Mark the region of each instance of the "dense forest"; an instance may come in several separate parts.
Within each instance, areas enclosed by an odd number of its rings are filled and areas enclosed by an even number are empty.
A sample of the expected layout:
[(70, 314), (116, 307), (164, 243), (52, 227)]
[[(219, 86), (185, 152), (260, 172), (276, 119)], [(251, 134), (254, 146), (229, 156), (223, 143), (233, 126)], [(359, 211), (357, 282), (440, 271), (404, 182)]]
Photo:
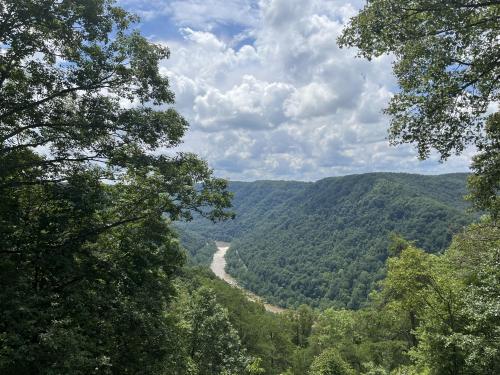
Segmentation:
[[(355, 310), (334, 308), (314, 309), (305, 304), (277, 315), (266, 312), (263, 306), (247, 300), (244, 293), (213, 276), (206, 268), (186, 267), (178, 282), (182, 285), (176, 304), (186, 311), (193, 296), (197, 302), (200, 293), (214, 293), (214, 302), (226, 308), (225, 316), (237, 333), (239, 341), (256, 373), (297, 375), (352, 374), (382, 375), (387, 374), (497, 374), (500, 370), (500, 347), (498, 339), (500, 332), (500, 289), (498, 285), (500, 274), (500, 233), (498, 227), (485, 219), (462, 230), (455, 235), (449, 247), (441, 254), (430, 254), (400, 237), (392, 237), (388, 247), (389, 256), (386, 262), (387, 271), (363, 308)], [(205, 316), (198, 319), (213, 319)]]
[[(369, 59), (392, 53), (399, 91), (391, 98), (386, 112), (390, 117), (389, 141), (414, 144), (422, 160), (436, 152), (444, 160), (474, 145), (470, 176), (460, 174), (433, 176), (381, 173), (330, 178), (313, 183), (276, 181), (232, 182), (215, 177), (207, 162), (193, 154), (175, 151), (188, 130), (188, 121), (174, 109), (174, 94), (160, 64), (171, 55), (164, 43), (155, 44), (137, 30), (138, 17), (117, 6), (113, 0), (8, 0), (0, 2), (0, 333), (0, 374), (278, 375), (495, 375), (500, 373), (500, 91), (500, 2), (465, 0), (372, 0), (348, 22), (338, 42), (341, 47), (357, 47), (359, 56)], [(243, 290), (227, 285), (206, 267), (216, 249), (213, 239), (232, 241), (228, 267), (245, 286), (288, 308), (281, 314), (268, 313), (261, 303), (250, 302)], [(473, 211), (461, 200), (465, 193)]]
[(228, 270), (247, 288), (276, 304), (290, 307), (302, 304), (325, 307), (329, 306), (357, 308), (363, 305), (369, 293), (383, 276), (390, 235), (399, 234), (430, 253), (439, 253), (449, 245), (452, 235), (474, 219), (466, 210), (466, 174), (432, 176), (386, 173), (374, 173), (326, 179), (313, 183), (262, 181), (251, 183), (231, 182), (228, 190), (234, 193), (233, 202), (236, 219), (215, 225), (199, 218), (180, 227), (185, 246), (193, 253), (194, 259), (200, 260), (202, 254), (207, 258), (209, 248), (192, 240), (199, 235), (206, 239), (223, 239), (232, 243), (228, 258)]
[[(233, 194), (232, 205), (232, 210), (235, 214), (235, 218), (219, 223), (212, 223), (199, 216), (195, 216), (193, 220), (189, 222), (175, 222), (176, 227), (182, 232), (194, 240), (197, 234), (209, 239), (216, 239), (229, 242), (233, 239), (241, 236), (262, 223), (266, 215), (284, 205), (290, 200), (306, 190), (311, 183), (306, 182), (288, 181), (265, 181), (245, 182), (231, 181), (228, 189)], [(191, 249), (190, 245), (186, 243), (186, 248)]]

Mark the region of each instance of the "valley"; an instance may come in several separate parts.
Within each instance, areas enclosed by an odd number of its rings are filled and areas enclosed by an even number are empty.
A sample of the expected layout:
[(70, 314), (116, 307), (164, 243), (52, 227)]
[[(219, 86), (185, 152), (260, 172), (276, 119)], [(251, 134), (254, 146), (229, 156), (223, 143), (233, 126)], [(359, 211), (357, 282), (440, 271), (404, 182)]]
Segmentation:
[(120, 0), (1, 0), (0, 13), (0, 375), (125, 375), (499, 375), (500, 363), (500, 0), (415, 1), (411, 0), (210, 0), (158, 1)]
[(233, 204), (234, 220), (214, 224), (202, 218), (195, 218), (191, 223), (178, 223), (182, 241), (189, 253), (189, 257), (196, 264), (210, 265), (213, 255), (217, 250), (213, 241), (231, 241), (231, 248), (226, 255), (226, 270), (234, 282), (271, 303), (281, 307), (297, 307), (302, 304), (323, 308), (332, 307), (360, 308), (366, 303), (368, 295), (385, 275), (384, 263), (389, 255), (388, 247), (391, 237), (401, 236), (432, 253), (439, 253), (448, 246), (453, 235), (474, 218), (466, 212), (467, 205), (463, 200), (466, 190), (466, 174), (453, 174), (432, 176), (392, 173), (370, 173), (323, 179), (316, 182), (278, 181), (231, 182), (228, 189), (234, 193)]
[[(484, 369), (497, 367), (498, 288), (496, 284), (499, 237), (498, 229), (487, 220), (471, 213), (465, 201), (467, 173), (430, 176), (394, 173), (370, 173), (328, 178), (314, 182), (278, 181), (230, 182), (229, 189), (233, 194), (234, 220), (214, 223), (197, 216), (192, 222), (176, 222), (175, 227), (188, 256), (182, 301), (208, 288), (214, 291), (216, 300), (227, 312), (230, 322), (238, 331), (244, 347), (261, 359), (262, 373), (277, 375), (305, 375), (325, 361), (341, 369), (339, 374), (427, 375), (425, 364), (415, 366), (408, 353), (413, 352), (425, 358), (436, 370), (435, 374), (448, 373), (450, 368), (470, 368), (470, 374), (482, 374)], [(464, 360), (483, 352), (483, 346), (490, 350), (483, 363), (468, 365)], [(457, 345), (446, 346), (439, 338), (448, 337), (451, 328), (456, 333)], [(450, 328), (449, 321), (459, 322), (457, 326)]]

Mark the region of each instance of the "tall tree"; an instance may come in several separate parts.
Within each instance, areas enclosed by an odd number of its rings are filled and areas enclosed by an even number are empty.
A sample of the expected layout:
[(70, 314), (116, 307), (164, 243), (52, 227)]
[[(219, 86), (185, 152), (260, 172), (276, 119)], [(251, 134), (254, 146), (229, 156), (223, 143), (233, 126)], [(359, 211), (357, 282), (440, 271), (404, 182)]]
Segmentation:
[(471, 168), (475, 171), (474, 175), (469, 178), (469, 185), (471, 196), (476, 207), (480, 210), (489, 210), (492, 214), (493, 219), (498, 220), (500, 213), (500, 196), (498, 193), (500, 189), (500, 112), (496, 112), (487, 119), (485, 131), (487, 136), (478, 146), (479, 153), (475, 156)]
[[(222, 208), (227, 204), (228, 193), (220, 194), (226, 182), (210, 178), (210, 171), (204, 162), (189, 154), (169, 156), (153, 151), (179, 145), (189, 124), (172, 108), (167, 108), (174, 102), (174, 94), (170, 91), (167, 78), (159, 73), (159, 62), (170, 55), (165, 46), (152, 43), (130, 28), (136, 17), (113, 5), (113, 0), (46, 1), (18, 0), (2, 2), (0, 6), (0, 42), (3, 46), (0, 58), (0, 134), (1, 188), (65, 181), (75, 169), (97, 166), (101, 179), (118, 180), (129, 170), (141, 170), (143, 174), (154, 173), (163, 196), (161, 209), (170, 213), (173, 217), (190, 216), (188, 209), (196, 209), (214, 203), (214, 210), (202, 212), (212, 218), (223, 216)], [(201, 192), (193, 186), (198, 182), (204, 183)]]
[[(477, 175), (486, 177), (481, 180), (483, 188), (473, 189), (473, 193), (479, 192), (478, 199), (480, 207), (490, 209), (494, 217), (498, 216), (499, 183), (497, 174), (499, 153), (497, 134), (485, 128), (485, 122), (495, 116), (500, 100), (500, 1), (466, 0), (373, 0), (368, 2), (362, 11), (352, 19), (339, 39), (340, 46), (354, 46), (359, 48), (359, 55), (370, 59), (385, 54), (391, 54), (395, 57), (394, 69), (400, 88), (391, 100), (386, 112), (391, 115), (390, 140), (394, 143), (416, 143), (420, 158), (427, 158), (433, 148), (438, 151), (442, 159), (446, 159), (453, 153), (460, 153), (470, 144), (486, 151), (476, 158), (474, 168)], [(493, 198), (484, 199), (483, 191), (493, 192)], [(495, 167), (489, 168), (492, 163)]]
[(226, 182), (212, 177), (206, 163), (193, 155), (162, 152), (179, 144), (189, 124), (171, 107), (174, 99), (166, 78), (159, 71), (159, 62), (170, 55), (167, 47), (151, 43), (132, 28), (136, 17), (115, 6), (112, 0), (41, 1), (37, 0), (7, 0), (0, 3), (0, 216), (0, 372), (8, 374), (31, 373), (163, 373), (175, 348), (168, 332), (173, 329), (164, 314), (173, 293), (172, 281), (184, 259), (178, 243), (169, 228), (169, 221), (182, 218), (189, 219), (193, 210), (215, 221), (229, 216), (230, 195), (225, 190)]
[(387, 277), (383, 282), (381, 294), (385, 300), (385, 312), (396, 311), (403, 317), (407, 317), (413, 338), (410, 356), (418, 367), (432, 374), (497, 374), (500, 353), (499, 338), (499, 320), (498, 315), (500, 290), (498, 280), (499, 274), (497, 264), (499, 257), (499, 229), (488, 221), (468, 227), (463, 233), (456, 236), (450, 248), (442, 255), (430, 255), (412, 246), (407, 247), (396, 257), (389, 258)]
[[(188, 319), (190, 326), (190, 340), (189, 349), (191, 357), (199, 375), (238, 374), (243, 374), (247, 366), (251, 367), (251, 363), (242, 346), (237, 332), (230, 323), (227, 310), (217, 303), (215, 293), (210, 289), (202, 287), (196, 293), (193, 299), (192, 307), (188, 314)], [(255, 366), (257, 370), (259, 366)]]
[(328, 349), (315, 358), (311, 366), (309, 374), (312, 375), (350, 375), (354, 373), (347, 363), (343, 359), (338, 352), (334, 349)]
[[(390, 258), (387, 263), (388, 270), (387, 277), (383, 283), (383, 294), (386, 298), (388, 310), (395, 309), (408, 319), (410, 331), (408, 333), (412, 345), (424, 351), (430, 346), (432, 349), (427, 351), (426, 359), (434, 373), (445, 374), (459, 374), (463, 364), (463, 352), (459, 350), (455, 342), (448, 340), (453, 332), (459, 332), (464, 324), (459, 320), (460, 294), (463, 290), (463, 283), (455, 277), (453, 270), (447, 263), (443, 257), (429, 254), (410, 245), (396, 257)], [(428, 327), (425, 331), (422, 327)]]
[(291, 329), (293, 333), (293, 343), (298, 346), (302, 347), (306, 347), (308, 344), (308, 339), (311, 334), (313, 325), (315, 318), (314, 312), (310, 306), (306, 305), (300, 305), (297, 310), (289, 311), (284, 314), (286, 319), (290, 322)]

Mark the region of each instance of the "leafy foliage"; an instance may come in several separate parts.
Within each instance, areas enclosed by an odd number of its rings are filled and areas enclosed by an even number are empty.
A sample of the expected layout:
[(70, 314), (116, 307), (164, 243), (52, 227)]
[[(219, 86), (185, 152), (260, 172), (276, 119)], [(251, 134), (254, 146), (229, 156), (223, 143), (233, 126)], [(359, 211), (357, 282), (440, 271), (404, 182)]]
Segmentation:
[(433, 374), (476, 374), (480, 373), (493, 374), (500, 371), (500, 319), (498, 315), (500, 308), (500, 289), (498, 264), (500, 253), (500, 235), (499, 228), (486, 222), (473, 226), (456, 238), (444, 256), (436, 261), (430, 271), (434, 276), (435, 282), (427, 287), (427, 298), (420, 325), (416, 331), (419, 343), (412, 354), (420, 364), (428, 366)]
[[(262, 304), (249, 301), (244, 293), (239, 289), (232, 287), (216, 277), (208, 269), (196, 267), (198, 268), (184, 268), (179, 283), (179, 295), (176, 299), (176, 306), (182, 305), (189, 306), (192, 302), (192, 296), (197, 294), (200, 289), (208, 289), (214, 292), (216, 297), (216, 303), (227, 309), (227, 316), (232, 327), (237, 331), (241, 344), (242, 352), (246, 351), (246, 355), (249, 360), (245, 371), (257, 373), (263, 369), (266, 374), (279, 374), (291, 366), (294, 345), (292, 341), (292, 326), (286, 316), (267, 312)], [(213, 331), (214, 335), (224, 335), (224, 332)], [(200, 316), (201, 321), (206, 318)], [(174, 315), (184, 315), (178, 314), (174, 311)]]
[(330, 362), (334, 371), (344, 371), (349, 368), (356, 373), (376, 375), (417, 374), (468, 374), (497, 374), (500, 356), (499, 305), (500, 288), (498, 283), (499, 229), (490, 222), (486, 221), (471, 226), (454, 237), (452, 244), (442, 255), (429, 254), (407, 242), (403, 248), (401, 239), (397, 241), (401, 251), (387, 260), (387, 276), (382, 280), (379, 292), (372, 292), (369, 306), (356, 311), (329, 308), (317, 314), (306, 342), (305, 349), (301, 351), (301, 362), (294, 361), (290, 371), (294, 374), (304, 374), (303, 368), (312, 364), (311, 371), (328, 371)]
[(312, 364), (311, 369), (309, 373), (311, 375), (348, 375), (353, 373), (347, 364), (334, 349), (329, 349), (317, 356)]
[(237, 333), (229, 321), (228, 314), (226, 310), (216, 302), (216, 298), (214, 292), (209, 289), (200, 288), (196, 293), (191, 302), (192, 306), (188, 312), (188, 320), (190, 327), (190, 337), (188, 350), (197, 370), (197, 374), (201, 375), (232, 374), (241, 374), (244, 370), (246, 366), (246, 359), (243, 355), (240, 341)]
[(226, 181), (213, 178), (205, 162), (190, 154), (164, 155), (154, 151), (179, 145), (188, 124), (172, 107), (174, 96), (165, 77), (159, 73), (158, 62), (170, 54), (165, 47), (153, 44), (131, 28), (136, 17), (127, 13), (108, 0), (51, 1), (3, 1), (0, 5), (0, 185), (0, 314), (0, 373), (5, 374), (40, 373), (48, 374), (129, 373), (165, 373), (173, 361), (184, 362), (175, 356), (176, 343), (171, 340), (177, 327), (164, 316), (174, 294), (173, 281), (185, 260), (174, 233), (169, 228), (169, 221), (191, 217), (193, 211), (214, 220), (232, 216), (225, 210), (230, 204), (230, 194), (225, 191)]
[(470, 177), (468, 183), (470, 191), (470, 198), (479, 210), (489, 211), (493, 220), (498, 220), (500, 213), (500, 113), (494, 113), (487, 121), (485, 130), (486, 136), (479, 146), (479, 153), (473, 158), (473, 162), (471, 167), (474, 171), (474, 175)]
[(498, 135), (491, 125), (485, 124), (498, 122), (497, 105), (500, 101), (500, 1), (464, 0), (375, 0), (368, 2), (364, 9), (350, 21), (339, 41), (341, 46), (358, 47), (359, 55), (370, 59), (385, 54), (391, 54), (395, 57), (394, 70), (400, 89), (392, 98), (386, 112), (391, 115), (390, 140), (394, 143), (415, 143), (421, 158), (427, 158), (435, 148), (444, 160), (454, 153), (460, 153), (469, 145), (477, 146), (482, 152), (476, 156), (474, 166), (475, 176), (472, 182), (472, 197), (481, 209), (491, 209), (494, 215), (498, 215), (498, 160)]
[(392, 117), (391, 136), (394, 141), (417, 143), (419, 152), (422, 157), (428, 156), (431, 147), (437, 149), (444, 158), (448, 157), (452, 150), (461, 151), (467, 143), (482, 140), (481, 130), (489, 103), (499, 100), (500, 87), (498, 81), (500, 65), (499, 45), (500, 25), (500, 4), (495, 1), (488, 2), (474, 1), (440, 1), (436, 0), (416, 1), (412, 0), (390, 1), (376, 0), (369, 3), (350, 23), (339, 40), (341, 45), (358, 47), (360, 55), (369, 58), (392, 52), (396, 58), (394, 69), (401, 91), (394, 96), (387, 111)]

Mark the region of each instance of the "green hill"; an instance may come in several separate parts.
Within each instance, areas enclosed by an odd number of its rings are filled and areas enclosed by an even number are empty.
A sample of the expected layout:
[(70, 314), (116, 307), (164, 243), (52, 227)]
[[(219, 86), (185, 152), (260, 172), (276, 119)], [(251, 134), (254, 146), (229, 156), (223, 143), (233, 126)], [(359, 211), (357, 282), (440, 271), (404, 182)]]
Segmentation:
[[(313, 183), (292, 181), (257, 181), (253, 182), (230, 182), (228, 190), (234, 193), (233, 206), (232, 210), (236, 213), (235, 219), (220, 223), (214, 224), (202, 218), (195, 218), (192, 222), (186, 223), (182, 222), (176, 223), (176, 227), (181, 229), (182, 232), (188, 231), (197, 235), (202, 235), (206, 238), (211, 239), (215, 239), (228, 242), (240, 236), (262, 224), (263, 216), (273, 213), (278, 207), (282, 206), (287, 207), (287, 202), (299, 194), (304, 192)], [(192, 248), (187, 246), (191, 253)]]
[[(473, 219), (464, 212), (466, 205), (462, 198), (466, 193), (466, 174), (453, 174), (434, 176), (388, 173), (371, 173), (323, 179), (314, 183), (277, 181), (237, 182), (230, 183), (230, 190), (234, 192), (234, 210), (238, 218), (226, 223), (212, 224), (200, 219), (180, 226), (182, 233), (194, 233), (201, 238), (231, 241), (231, 249), (227, 256), (229, 272), (239, 280), (242, 285), (272, 302), (284, 306), (297, 306), (303, 302), (313, 306), (331, 306), (357, 308), (363, 305), (369, 293), (383, 276), (390, 233), (397, 233), (430, 252), (440, 252), (450, 243), (451, 235)], [(206, 245), (201, 263), (207, 263), (210, 257)], [(191, 247), (190, 252), (195, 258), (198, 251)]]

